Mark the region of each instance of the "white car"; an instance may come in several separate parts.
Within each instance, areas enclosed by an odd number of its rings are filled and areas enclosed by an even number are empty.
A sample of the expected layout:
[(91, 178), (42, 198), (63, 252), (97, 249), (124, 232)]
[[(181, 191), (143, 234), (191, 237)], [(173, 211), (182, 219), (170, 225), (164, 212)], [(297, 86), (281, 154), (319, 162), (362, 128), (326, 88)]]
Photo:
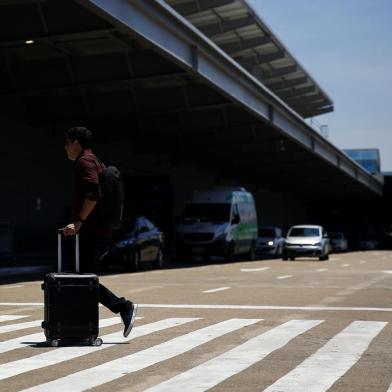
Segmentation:
[(256, 243), (256, 253), (262, 255), (270, 255), (274, 257), (281, 257), (282, 255), (284, 243), (284, 239), (282, 236), (282, 231), (279, 227), (266, 226), (262, 227), (259, 227), (258, 232), (258, 237)]
[(342, 232), (331, 232), (329, 233), (330, 243), (333, 251), (339, 252), (343, 252), (348, 250), (348, 244), (347, 240)]
[(306, 256), (317, 257), (321, 260), (328, 260), (330, 251), (330, 245), (327, 233), (324, 230), (323, 226), (313, 225), (298, 225), (290, 228), (285, 241), (283, 253), (283, 260), (295, 260), (296, 257)]

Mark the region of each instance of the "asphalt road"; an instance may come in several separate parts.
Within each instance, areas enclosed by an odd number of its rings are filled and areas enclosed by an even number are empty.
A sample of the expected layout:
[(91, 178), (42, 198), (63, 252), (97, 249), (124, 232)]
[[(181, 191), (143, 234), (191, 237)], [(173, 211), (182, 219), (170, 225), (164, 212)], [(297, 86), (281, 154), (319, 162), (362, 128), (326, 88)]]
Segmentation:
[(136, 326), (127, 339), (121, 337), (122, 328), (119, 317), (100, 307), (101, 328), (100, 334), (105, 343), (100, 347), (79, 346), (52, 348), (39, 343), (45, 340), (41, 329), (43, 293), (40, 288), (41, 280), (0, 285), (0, 391), (80, 391), (92, 388), (96, 391), (147, 391), (151, 392), (178, 391), (268, 391), (313, 392), (326, 391), (392, 391), (392, 268), (392, 251), (370, 251), (331, 255), (329, 262), (313, 259), (298, 259), (294, 261), (267, 260), (226, 263), (212, 262), (207, 265), (175, 265), (162, 270), (147, 269), (137, 273), (122, 273), (103, 276), (101, 282), (118, 294), (140, 304)]

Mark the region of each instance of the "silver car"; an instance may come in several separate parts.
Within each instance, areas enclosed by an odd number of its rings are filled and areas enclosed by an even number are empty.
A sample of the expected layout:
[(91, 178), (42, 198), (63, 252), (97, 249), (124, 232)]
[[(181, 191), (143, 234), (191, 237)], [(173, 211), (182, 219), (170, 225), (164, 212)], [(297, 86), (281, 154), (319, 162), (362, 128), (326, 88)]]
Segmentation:
[(316, 225), (298, 225), (290, 228), (285, 241), (283, 253), (283, 260), (295, 260), (296, 257), (306, 256), (317, 257), (321, 260), (328, 260), (330, 251), (330, 245), (328, 236), (323, 227)]

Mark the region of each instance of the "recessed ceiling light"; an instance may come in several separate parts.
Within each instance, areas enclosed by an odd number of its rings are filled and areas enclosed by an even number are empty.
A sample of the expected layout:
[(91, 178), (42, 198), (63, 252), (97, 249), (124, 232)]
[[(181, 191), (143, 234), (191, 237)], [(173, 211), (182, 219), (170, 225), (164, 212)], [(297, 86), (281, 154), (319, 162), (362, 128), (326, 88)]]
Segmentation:
[(35, 42), (32, 40), (26, 40), (25, 43), (28, 44), (32, 44)]

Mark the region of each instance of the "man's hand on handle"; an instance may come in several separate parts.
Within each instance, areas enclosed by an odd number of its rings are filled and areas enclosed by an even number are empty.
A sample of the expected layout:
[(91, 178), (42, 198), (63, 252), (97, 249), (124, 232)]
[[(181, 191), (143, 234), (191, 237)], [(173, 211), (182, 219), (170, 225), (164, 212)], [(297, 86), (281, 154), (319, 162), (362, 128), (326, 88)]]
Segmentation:
[(63, 232), (65, 236), (71, 236), (76, 235), (79, 231), (82, 225), (82, 222), (78, 221), (77, 221), (70, 224), (69, 224), (65, 227)]

